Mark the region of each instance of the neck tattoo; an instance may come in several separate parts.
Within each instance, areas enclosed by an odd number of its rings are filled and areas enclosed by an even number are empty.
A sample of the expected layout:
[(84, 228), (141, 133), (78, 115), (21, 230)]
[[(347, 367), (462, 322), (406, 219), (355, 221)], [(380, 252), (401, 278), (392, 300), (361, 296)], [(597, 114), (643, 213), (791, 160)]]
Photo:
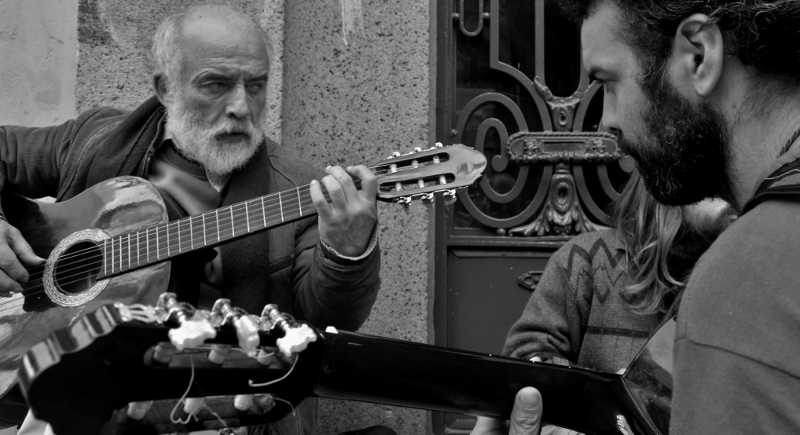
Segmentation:
[(797, 129), (792, 135), (784, 145), (781, 149), (778, 157), (782, 156), (783, 155), (787, 152), (788, 152), (791, 147), (795, 141), (799, 138), (800, 138), (800, 129)]

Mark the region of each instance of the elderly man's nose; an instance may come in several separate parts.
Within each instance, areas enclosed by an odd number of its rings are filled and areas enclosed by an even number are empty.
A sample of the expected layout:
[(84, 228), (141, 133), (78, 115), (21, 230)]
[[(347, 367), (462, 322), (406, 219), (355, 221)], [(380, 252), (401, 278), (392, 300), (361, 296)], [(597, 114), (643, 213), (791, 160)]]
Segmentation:
[(247, 99), (247, 93), (243, 85), (237, 85), (232, 91), (231, 95), (230, 95), (226, 109), (226, 114), (230, 117), (234, 117), (242, 120), (248, 116), (250, 111)]

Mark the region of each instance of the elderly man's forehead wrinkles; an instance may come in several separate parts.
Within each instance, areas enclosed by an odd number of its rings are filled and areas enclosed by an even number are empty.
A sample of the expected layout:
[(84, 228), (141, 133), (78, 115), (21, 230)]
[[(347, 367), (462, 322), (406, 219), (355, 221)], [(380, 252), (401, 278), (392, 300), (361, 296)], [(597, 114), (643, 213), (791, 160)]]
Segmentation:
[(221, 64), (205, 66), (196, 71), (192, 80), (194, 82), (198, 82), (214, 80), (225, 80), (233, 78), (237, 78), (241, 75), (244, 80), (262, 80), (266, 81), (268, 78), (268, 72), (266, 68), (258, 66), (251, 66), (236, 64), (234, 65), (229, 62)]

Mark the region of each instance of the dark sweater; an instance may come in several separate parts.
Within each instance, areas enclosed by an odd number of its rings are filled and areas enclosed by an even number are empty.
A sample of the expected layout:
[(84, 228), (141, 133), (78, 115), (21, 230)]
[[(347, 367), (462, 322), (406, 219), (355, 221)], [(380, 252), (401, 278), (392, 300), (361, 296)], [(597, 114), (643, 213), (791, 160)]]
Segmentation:
[[(503, 353), (510, 356), (525, 359), (537, 356), (548, 362), (573, 365), (605, 372), (616, 372), (627, 367), (662, 321), (663, 314), (640, 315), (632, 313), (620, 292), (630, 283), (625, 267), (625, 251), (623, 243), (615, 230), (602, 230), (579, 235), (560, 248), (551, 258), (521, 317), (512, 327), (507, 337)], [(690, 234), (680, 234), (670, 254), (668, 268), (677, 277), (685, 276), (710, 242)], [(670, 293), (663, 302), (664, 307), (670, 307), (676, 295)]]
[(527, 360), (536, 355), (546, 362), (563, 363), (606, 372), (615, 372), (626, 367), (641, 348), (659, 323), (659, 315), (645, 316), (631, 313), (618, 291), (630, 283), (624, 267), (624, 249), (621, 241), (613, 229), (580, 234), (560, 248), (551, 258), (521, 317), (512, 327), (507, 337), (503, 354)]

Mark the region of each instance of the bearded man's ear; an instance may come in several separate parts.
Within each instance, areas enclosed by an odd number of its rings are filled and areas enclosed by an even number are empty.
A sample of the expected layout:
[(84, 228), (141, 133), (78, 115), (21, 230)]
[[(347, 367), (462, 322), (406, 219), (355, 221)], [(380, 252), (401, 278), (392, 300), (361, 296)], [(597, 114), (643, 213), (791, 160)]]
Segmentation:
[(167, 87), (166, 78), (163, 73), (157, 73), (153, 74), (152, 81), (153, 86), (156, 97), (158, 98), (162, 105), (166, 106), (169, 101), (169, 97)]
[(673, 59), (676, 77), (675, 83), (685, 92), (691, 92), (701, 99), (708, 97), (714, 90), (720, 81), (723, 72), (724, 54), (724, 42), (722, 32), (716, 24), (708, 24), (709, 16), (702, 14), (694, 14), (682, 20), (677, 29), (673, 46)]

